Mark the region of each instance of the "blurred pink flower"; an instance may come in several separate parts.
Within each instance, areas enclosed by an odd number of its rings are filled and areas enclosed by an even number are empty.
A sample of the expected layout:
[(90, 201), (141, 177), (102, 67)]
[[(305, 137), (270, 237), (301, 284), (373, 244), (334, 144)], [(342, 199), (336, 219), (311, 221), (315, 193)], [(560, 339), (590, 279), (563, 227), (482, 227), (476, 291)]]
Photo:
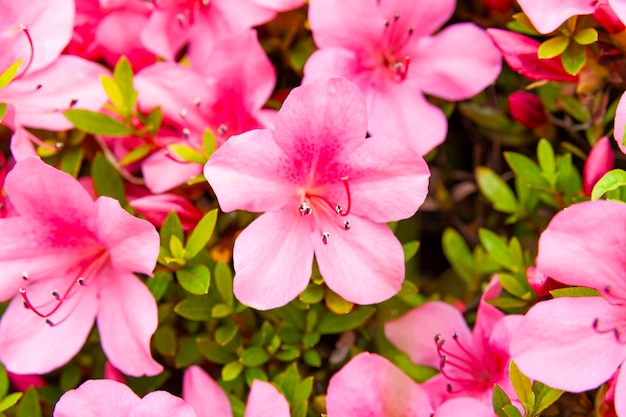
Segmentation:
[(614, 123), (614, 137), (620, 150), (626, 154), (626, 146), (624, 143), (624, 132), (626, 128), (626, 94), (623, 94), (619, 100), (616, 110), (615, 118)]
[(474, 330), (470, 331), (462, 314), (451, 305), (438, 301), (428, 302), (397, 319), (385, 324), (385, 335), (394, 345), (407, 354), (415, 364), (439, 368), (441, 372), (421, 385), (429, 394), (433, 407), (437, 410), (440, 405), (454, 397), (472, 397), (490, 406), (492, 399), (493, 387), (496, 383), (512, 398), (516, 398), (508, 373), (510, 358), (508, 352), (509, 334), (511, 328), (520, 317), (515, 315), (507, 316), (485, 301), (496, 297), (502, 289), (495, 276), (482, 297), (478, 310)]
[(353, 358), (331, 377), (327, 392), (326, 403), (328, 417), (361, 416), (407, 417), (432, 417), (432, 408), (427, 394), (422, 388), (387, 359), (381, 356), (365, 352), (357, 355)]
[[(197, 417), (233, 417), (230, 403), (226, 394), (220, 386), (204, 371), (200, 367), (193, 365), (186, 369), (183, 379), (183, 399), (195, 409)], [(272, 384), (259, 380), (254, 380), (252, 384), (248, 398), (244, 417), (290, 417), (289, 405), (284, 397)]]
[(125, 373), (133, 376), (158, 374), (163, 369), (150, 355), (150, 339), (157, 326), (157, 311), (155, 299), (133, 272), (151, 274), (159, 251), (159, 236), (149, 223), (131, 216), (120, 207), (118, 201), (102, 196), (95, 202), (76, 180), (36, 158), (29, 158), (16, 164), (7, 176), (5, 189), (18, 215), (0, 220), (0, 300), (13, 299), (0, 320), (0, 358), (8, 370), (15, 373), (46, 373), (65, 364), (81, 349), (96, 319), (104, 352), (113, 365)]
[(535, 293), (539, 297), (547, 297), (550, 295), (550, 291), (561, 288), (565, 287), (565, 285), (561, 283), (554, 280), (546, 275), (536, 267), (527, 267), (526, 274), (527, 280), (529, 284)]
[(615, 159), (609, 139), (605, 136), (598, 141), (591, 150), (583, 167), (583, 186), (585, 196), (590, 196), (594, 186), (600, 178), (614, 167)]
[(579, 76), (573, 76), (567, 73), (562, 66), (561, 56), (549, 59), (539, 59), (538, 54), (539, 42), (525, 35), (505, 30), (491, 28), (486, 31), (501, 51), (505, 60), (511, 69), (527, 78), (531, 80), (544, 80), (568, 82), (577, 82)]
[(442, 110), (426, 101), (425, 94), (453, 101), (470, 98), (495, 81), (501, 70), (501, 55), (484, 31), (472, 23), (462, 23), (449, 26), (432, 36), (453, 14), (456, 4), (456, 0), (420, 1), (392, 0), (382, 1), (342, 0), (311, 0), (309, 4), (309, 18), (315, 42), (320, 49), (309, 58), (304, 69), (306, 84), (322, 76), (343, 76), (356, 83), (366, 97), (368, 116), (368, 130), (373, 136), (388, 135), (404, 142), (422, 156), (444, 141), (447, 130), (447, 120)]
[(615, 404), (618, 415), (626, 416), (626, 386), (623, 363), (626, 359), (626, 283), (624, 279), (626, 238), (621, 228), (626, 222), (626, 203), (597, 200), (573, 205), (555, 216), (540, 237), (537, 267), (547, 275), (562, 283), (596, 289), (602, 296), (576, 297), (565, 297), (541, 302), (532, 307), (522, 319), (511, 340), (511, 356), (521, 371), (529, 377), (555, 388), (575, 392), (581, 392), (594, 389), (618, 372), (615, 393)]
[(105, 379), (101, 380), (88, 380), (78, 387), (63, 394), (55, 406), (53, 417), (97, 417), (101, 416), (130, 417), (152, 417), (156, 416), (179, 417), (197, 417), (192, 407), (180, 398), (164, 391), (155, 391), (148, 394), (143, 398), (138, 397), (127, 385), (111, 380)]
[(7, 372), (10, 381), (14, 388), (18, 391), (24, 392), (31, 387), (39, 389), (48, 385), (45, 379), (40, 376), (36, 374), (15, 374), (11, 372)]
[(426, 198), (429, 172), (424, 160), (396, 139), (377, 136), (366, 138), (367, 117), (364, 99), (356, 86), (342, 78), (330, 78), (294, 89), (285, 101), (275, 120), (275, 130), (255, 130), (232, 137), (216, 151), (205, 167), (205, 175), (216, 194), (222, 211), (244, 210), (264, 213), (239, 234), (234, 247), (234, 293), (243, 303), (258, 309), (268, 309), (283, 306), (304, 290), (310, 279), (314, 253), (321, 273), (328, 287), (349, 301), (364, 304), (376, 303), (391, 297), (400, 289), (404, 276), (404, 259), (401, 245), (385, 222), (411, 217)]
[(523, 91), (516, 91), (509, 95), (508, 100), (509, 113), (513, 119), (530, 129), (534, 129), (543, 125), (548, 122), (545, 109), (541, 100), (537, 95)]

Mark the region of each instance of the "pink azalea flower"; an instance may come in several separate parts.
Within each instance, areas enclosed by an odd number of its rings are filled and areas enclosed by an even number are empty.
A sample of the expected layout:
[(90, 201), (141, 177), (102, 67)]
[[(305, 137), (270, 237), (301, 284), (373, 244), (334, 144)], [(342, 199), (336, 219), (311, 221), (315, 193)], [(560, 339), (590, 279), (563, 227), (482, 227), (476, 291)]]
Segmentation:
[[(230, 403), (226, 394), (216, 382), (199, 367), (194, 365), (189, 367), (185, 372), (183, 379), (183, 399), (192, 405), (198, 417), (233, 417)], [(290, 417), (289, 405), (284, 397), (271, 383), (255, 380), (252, 384), (248, 399), (244, 417)]]
[(527, 78), (533, 80), (546, 80), (566, 82), (577, 82), (579, 76), (573, 76), (567, 73), (562, 66), (561, 56), (549, 59), (539, 59), (538, 54), (539, 42), (527, 36), (514, 32), (498, 29), (491, 28), (486, 31), (501, 51), (507, 64), (515, 71)]
[(623, 363), (626, 358), (626, 283), (624, 279), (626, 238), (618, 226), (626, 223), (626, 205), (620, 202), (598, 200), (573, 205), (555, 216), (540, 237), (537, 266), (544, 273), (565, 284), (594, 288), (600, 293), (602, 297), (559, 298), (541, 302), (531, 308), (523, 318), (511, 341), (511, 355), (523, 373), (552, 387), (573, 392), (581, 392), (596, 388), (618, 372), (615, 393), (615, 404), (618, 416), (626, 416), (626, 386)]
[(583, 186), (585, 196), (590, 196), (594, 186), (600, 178), (614, 167), (615, 158), (608, 137), (603, 137), (597, 142), (591, 150), (585, 163), (583, 169)]
[(461, 416), (466, 417), (496, 417), (492, 406), (491, 405), (474, 398), (468, 397), (459, 397), (448, 400), (439, 407), (437, 409), (433, 417), (457, 417)]
[(141, 35), (144, 45), (150, 50), (168, 60), (173, 60), (184, 45), (189, 43), (189, 52), (192, 63), (197, 53), (201, 53), (203, 49), (212, 47), (215, 42), (227, 36), (240, 32), (271, 20), (276, 16), (276, 11), (263, 6), (264, 1), (246, 0), (159, 0), (151, 15), (148, 23)]
[(159, 251), (159, 237), (152, 225), (129, 215), (111, 198), (101, 197), (94, 202), (78, 182), (68, 175), (47, 165), (37, 158), (29, 158), (16, 164), (7, 176), (5, 190), (19, 215), (0, 220), (0, 301), (13, 299), (0, 320), (0, 358), (8, 370), (15, 373), (46, 373), (63, 365), (81, 349), (96, 319), (104, 352), (114, 366), (125, 373), (133, 376), (158, 374), (163, 369), (150, 355), (150, 339), (157, 327), (157, 310), (155, 300), (146, 287), (132, 272), (151, 274)]
[(268, 309), (284, 305), (306, 288), (311, 274), (314, 253), (321, 273), (328, 287), (346, 299), (361, 304), (377, 303), (392, 296), (399, 290), (404, 277), (404, 263), (401, 245), (385, 222), (411, 217), (426, 197), (429, 172), (424, 161), (398, 140), (377, 136), (365, 139), (367, 122), (365, 102), (357, 87), (343, 78), (330, 78), (294, 89), (285, 101), (275, 120), (275, 129), (254, 130), (231, 138), (215, 152), (205, 167), (205, 175), (216, 194), (222, 210), (227, 212), (239, 209), (264, 213), (240, 234), (234, 245), (234, 293), (243, 303), (259, 309)]
[(626, 127), (626, 95), (623, 94), (618, 103), (616, 110), (615, 118), (614, 123), (614, 137), (620, 150), (624, 153), (626, 153), (626, 146), (624, 143), (624, 131)]
[(561, 283), (554, 280), (546, 275), (536, 267), (528, 267), (526, 271), (526, 275), (528, 282), (530, 286), (538, 297), (548, 297), (551, 291), (557, 289), (565, 287), (565, 285)]
[(433, 377), (422, 385), (429, 394), (435, 409), (453, 397), (472, 397), (480, 400), (486, 404), (491, 404), (494, 383), (498, 384), (512, 398), (516, 398), (508, 373), (509, 360), (508, 349), (510, 327), (520, 318), (516, 316), (505, 317), (503, 313), (485, 301), (496, 296), (502, 290), (495, 276), (481, 299), (473, 331), (470, 331), (462, 314), (456, 309), (448, 304), (438, 301), (428, 302), (397, 319), (385, 324), (385, 333), (388, 339), (402, 351), (408, 354), (414, 363), (439, 368), (441, 373)]
[(368, 115), (368, 131), (373, 135), (388, 135), (404, 141), (420, 154), (425, 154), (444, 141), (447, 130), (447, 121), (441, 109), (429, 103), (423, 95), (428, 94), (454, 102), (474, 96), (495, 80), (501, 70), (501, 55), (483, 30), (468, 22), (449, 26), (435, 35), (430, 36), (453, 15), (456, 0), (422, 1), (389, 0), (385, 2), (353, 0), (311, 0), (309, 6), (309, 18), (315, 42), (320, 49), (309, 58), (304, 69), (306, 83), (323, 76), (343, 76), (357, 84), (366, 97)]
[(360, 416), (401, 417), (432, 417), (432, 409), (427, 393), (418, 385), (393, 364), (381, 356), (365, 352), (359, 354), (353, 358), (338, 372), (331, 377), (328, 388), (326, 402), (328, 417)]
[(180, 417), (197, 417), (192, 407), (181, 399), (165, 391), (154, 391), (142, 398), (136, 395), (127, 385), (111, 380), (104, 379), (102, 380), (88, 380), (78, 387), (63, 394), (55, 406), (53, 417), (102, 417), (106, 416), (127, 417), (152, 417), (157, 416)]
[(21, 374), (16, 374), (9, 372), (7, 372), (10, 381), (12, 385), (15, 389), (19, 391), (24, 392), (31, 387), (39, 389), (48, 385), (45, 379), (38, 375), (34, 374), (23, 375)]
[(564, 22), (571, 17), (577, 15), (588, 15), (594, 12), (596, 0), (518, 0), (518, 3), (533, 25), (540, 33), (549, 33), (555, 30)]

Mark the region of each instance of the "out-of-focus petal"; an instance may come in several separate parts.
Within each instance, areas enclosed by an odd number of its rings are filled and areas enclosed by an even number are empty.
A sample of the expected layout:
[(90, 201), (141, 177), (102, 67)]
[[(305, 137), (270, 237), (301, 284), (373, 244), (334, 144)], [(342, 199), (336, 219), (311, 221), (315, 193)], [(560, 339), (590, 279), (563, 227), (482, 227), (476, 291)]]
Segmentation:
[(183, 399), (192, 405), (196, 413), (197, 417), (232, 417), (232, 412), (230, 403), (226, 394), (222, 388), (201, 368), (195, 365), (191, 365), (185, 372), (183, 378)]

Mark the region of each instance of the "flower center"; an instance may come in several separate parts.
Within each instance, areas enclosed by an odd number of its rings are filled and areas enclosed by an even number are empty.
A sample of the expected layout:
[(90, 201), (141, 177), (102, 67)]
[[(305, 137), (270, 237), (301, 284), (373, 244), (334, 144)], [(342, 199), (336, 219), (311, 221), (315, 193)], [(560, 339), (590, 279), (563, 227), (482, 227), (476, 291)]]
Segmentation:
[(493, 379), (493, 373), (483, 361), (461, 344), (456, 333), (453, 333), (452, 338), (456, 345), (457, 349), (452, 350), (445, 347), (445, 340), (440, 333), (435, 337), (435, 341), (440, 359), (440, 372), (448, 380), (447, 391), (450, 393), (459, 393), (464, 392), (473, 393), (491, 388)]
[(403, 30), (399, 27), (398, 22), (400, 18), (400, 13), (396, 13), (391, 20), (384, 20), (384, 29), (380, 45), (380, 62), (390, 78), (398, 82), (404, 81), (407, 77), (411, 56), (401, 53), (410, 40), (414, 31), (413, 27)]
[[(197, 12), (202, 8), (208, 7), (210, 4), (210, 0), (182, 0), (176, 5), (183, 10), (176, 15), (176, 19), (181, 27), (183, 27), (186, 25), (193, 25), (195, 22), (195, 17)], [(154, 3), (158, 5), (158, 0), (153, 0)]]
[[(318, 200), (322, 203), (316, 207), (322, 207), (332, 212), (337, 216), (344, 217), (348, 216), (351, 210), (351, 195), (349, 186), (348, 177), (343, 177), (341, 178), (347, 197), (347, 207), (345, 208), (338, 204), (333, 204), (324, 196), (308, 192), (305, 192), (302, 202), (298, 208), (299, 212), (302, 217), (306, 217), (312, 214), (315, 215), (312, 202)], [(324, 244), (328, 244), (330, 237), (330, 231), (323, 231), (321, 234), (322, 241)], [(350, 230), (350, 221), (347, 219), (341, 223), (340, 228), (345, 231)]]
[[(65, 321), (73, 311), (78, 303), (79, 298), (82, 294), (81, 289), (92, 283), (101, 267), (109, 260), (109, 252), (104, 249), (98, 251), (95, 255), (80, 262), (83, 266), (79, 267), (77, 272), (63, 291), (53, 287), (49, 292), (50, 296), (43, 299), (41, 297), (36, 301), (31, 298), (27, 287), (23, 287), (19, 289), (19, 293), (24, 302), (24, 307), (30, 310), (39, 317), (44, 318), (47, 324), (52, 327), (56, 326)], [(70, 311), (60, 318), (51, 319), (60, 309), (63, 304), (70, 301), (74, 301)], [(27, 272), (23, 272), (22, 277), (24, 282), (29, 283), (32, 279)]]

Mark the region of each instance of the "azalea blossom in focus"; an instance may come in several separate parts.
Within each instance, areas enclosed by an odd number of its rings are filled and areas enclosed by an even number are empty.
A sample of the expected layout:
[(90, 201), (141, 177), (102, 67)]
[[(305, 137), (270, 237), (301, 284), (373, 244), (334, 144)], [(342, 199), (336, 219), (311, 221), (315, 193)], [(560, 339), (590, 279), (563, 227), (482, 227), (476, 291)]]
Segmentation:
[(98, 417), (102, 416), (129, 417), (152, 417), (157, 416), (180, 417), (196, 417), (193, 408), (182, 399), (164, 391), (154, 391), (141, 398), (134, 393), (128, 386), (119, 382), (106, 379), (101, 380), (88, 380), (78, 387), (63, 394), (55, 406), (53, 417)]
[(75, 179), (49, 166), (37, 158), (29, 158), (16, 164), (6, 177), (5, 188), (16, 214), (0, 220), (0, 301), (12, 299), (0, 322), (0, 358), (7, 369), (15, 373), (46, 373), (65, 364), (81, 349), (96, 320), (103, 351), (113, 365), (126, 374), (135, 376), (159, 374), (163, 368), (151, 357), (150, 339), (157, 327), (157, 311), (155, 299), (145, 286), (132, 272), (152, 274), (159, 250), (159, 237), (152, 225), (128, 214), (115, 199), (100, 197), (95, 202)]
[(243, 231), (236, 240), (233, 254), (235, 271), (234, 293), (243, 303), (259, 309), (268, 309), (284, 305), (305, 289), (311, 277), (313, 254), (327, 286), (349, 301), (364, 304), (376, 303), (391, 297), (399, 290), (404, 277), (404, 264), (402, 247), (385, 222), (411, 217), (423, 201), (427, 191), (429, 172), (424, 160), (394, 138), (377, 136), (365, 138), (367, 122), (364, 98), (356, 86), (342, 78), (330, 78), (294, 89), (285, 101), (275, 120), (275, 129), (254, 130), (231, 138), (215, 152), (205, 167), (205, 175), (216, 194), (222, 211), (244, 210), (264, 213)]
[(621, 227), (615, 226), (626, 224), (626, 203), (599, 200), (572, 205), (555, 216), (540, 237), (537, 265), (543, 273), (564, 284), (593, 288), (602, 296), (574, 297), (564, 297), (540, 302), (529, 310), (514, 333), (511, 342), (511, 355), (521, 371), (529, 377), (552, 387), (573, 392), (581, 392), (593, 389), (610, 379), (617, 371), (617, 380), (615, 388), (615, 407), (619, 416), (626, 416), (626, 386), (623, 363), (626, 359), (626, 282), (623, 275), (626, 268), (626, 263), (623, 254), (626, 247), (626, 238)]
[(444, 141), (447, 130), (447, 120), (441, 109), (429, 103), (423, 95), (428, 94), (451, 101), (467, 99), (475, 95), (495, 80), (501, 70), (501, 55), (484, 31), (472, 23), (463, 23), (450, 26), (431, 36), (438, 29), (451, 17), (456, 6), (456, 0), (440, 0), (436, 2), (417, 0), (390, 0), (386, 1), (366, 0), (311, 0), (309, 4), (309, 18), (315, 42), (320, 49), (313, 54), (306, 63), (304, 84), (324, 76), (344, 76), (359, 86), (366, 99), (368, 114), (368, 130), (373, 136), (386, 135), (403, 141), (419, 154), (425, 154)]

